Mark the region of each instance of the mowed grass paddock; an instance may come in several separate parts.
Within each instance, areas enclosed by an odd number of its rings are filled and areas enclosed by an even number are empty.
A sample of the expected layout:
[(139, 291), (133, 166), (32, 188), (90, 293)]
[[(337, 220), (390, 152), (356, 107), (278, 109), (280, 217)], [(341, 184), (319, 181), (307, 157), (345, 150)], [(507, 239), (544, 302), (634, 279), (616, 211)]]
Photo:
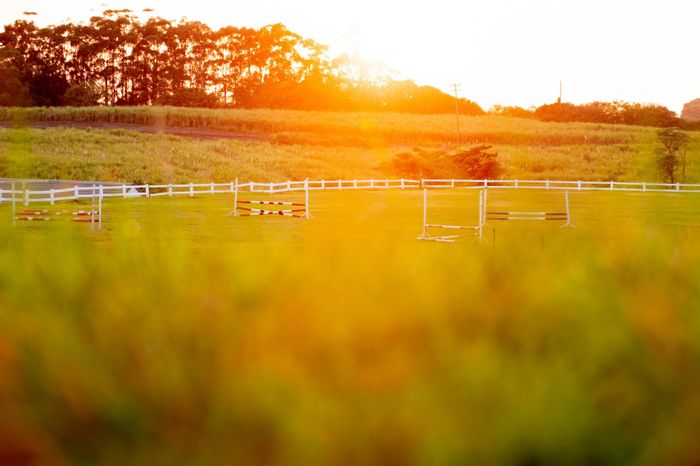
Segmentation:
[[(469, 239), (453, 245), (416, 241), (421, 228), (422, 191), (311, 192), (311, 220), (275, 217), (230, 218), (232, 195), (106, 200), (103, 232), (90, 232), (89, 225), (30, 223), (11, 228), (9, 205), (2, 205), (0, 272), (0, 458), (31, 457), (36, 464), (388, 464), (682, 464), (700, 455), (695, 439), (700, 355), (700, 282), (699, 200), (691, 194), (570, 193), (574, 229), (559, 229), (557, 222), (498, 223), (496, 247)], [(476, 222), (478, 190), (430, 190), (430, 219), (453, 223)], [(513, 210), (560, 209), (562, 192), (491, 190), (490, 205)], [(242, 194), (250, 199), (302, 200), (301, 194)]]

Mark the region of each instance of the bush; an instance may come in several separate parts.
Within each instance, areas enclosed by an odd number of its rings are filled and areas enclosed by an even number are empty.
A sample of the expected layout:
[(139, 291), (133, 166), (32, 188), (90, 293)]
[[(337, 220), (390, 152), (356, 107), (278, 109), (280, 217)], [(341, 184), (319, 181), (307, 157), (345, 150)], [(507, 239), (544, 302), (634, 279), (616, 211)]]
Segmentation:
[(413, 179), (430, 178), (492, 179), (499, 178), (501, 171), (501, 167), (497, 160), (498, 153), (494, 152), (488, 152), (493, 146), (481, 145), (470, 149), (449, 153), (445, 151), (427, 151), (415, 148), (412, 152), (403, 152), (395, 155), (392, 159), (384, 168), (390, 175)]

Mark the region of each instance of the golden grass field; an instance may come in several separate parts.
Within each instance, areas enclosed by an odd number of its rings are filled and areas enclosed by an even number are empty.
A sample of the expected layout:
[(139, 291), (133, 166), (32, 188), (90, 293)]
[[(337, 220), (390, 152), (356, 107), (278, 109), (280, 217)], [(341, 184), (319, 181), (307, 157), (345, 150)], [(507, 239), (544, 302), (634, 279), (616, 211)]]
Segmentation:
[[(421, 229), (422, 194), (419, 190), (311, 192), (311, 219), (227, 217), (233, 200), (231, 195), (106, 200), (104, 231), (91, 231), (87, 225), (36, 223), (12, 225), (9, 205), (0, 205), (0, 396), (0, 464), (64, 465), (301, 465), (691, 465), (700, 461), (696, 433), (700, 425), (700, 313), (700, 194), (570, 193), (573, 230), (549, 222), (496, 225), (495, 245), (489, 232), (483, 245), (469, 237), (452, 245), (415, 241)], [(203, 141), (123, 131), (37, 130), (20, 128), (0, 130), (1, 176), (163, 182), (379, 177), (378, 165), (400, 148), (388, 144), (370, 148), (265, 142)], [(653, 180), (653, 130), (606, 127), (599, 129), (621, 139), (613, 144), (495, 144), (509, 177), (591, 179)], [(430, 220), (473, 224), (477, 217), (477, 190), (430, 191)], [(555, 192), (492, 190), (488, 196), (494, 207), (516, 210), (559, 209), (563, 195)], [(301, 194), (243, 194), (244, 198), (299, 200)], [(545, 135), (563, 127), (534, 124)], [(502, 120), (504, 125), (528, 125), (532, 122)], [(571, 125), (572, 130), (586, 134), (586, 125)], [(690, 176), (698, 176), (695, 152)], [(327, 114), (341, 122), (352, 117)]]

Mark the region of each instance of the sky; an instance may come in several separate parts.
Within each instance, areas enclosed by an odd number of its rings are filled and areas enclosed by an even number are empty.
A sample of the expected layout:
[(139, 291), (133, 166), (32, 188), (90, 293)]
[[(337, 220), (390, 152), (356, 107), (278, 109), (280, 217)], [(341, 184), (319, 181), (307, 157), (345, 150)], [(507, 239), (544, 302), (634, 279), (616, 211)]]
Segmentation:
[(175, 20), (183, 17), (204, 22), (215, 28), (226, 25), (256, 27), (282, 22), (291, 30), (330, 47), (331, 54), (345, 53), (391, 68), (398, 79), (409, 79), (453, 93), (452, 83), (459, 83), (459, 96), (476, 101), (485, 109), (495, 104), (529, 107), (556, 101), (562, 81), (564, 101), (575, 103), (618, 100), (662, 104), (679, 113), (684, 103), (700, 97), (700, 0), (354, 0), (350, 1), (318, 0), (200, 0), (184, 2), (177, 0), (63, 0), (1, 0), (0, 19), (3, 25), (21, 18), (24, 11), (35, 11), (39, 15), (30, 17), (40, 26), (68, 21), (84, 21), (106, 9), (130, 9), (137, 13), (148, 7), (164, 18)]

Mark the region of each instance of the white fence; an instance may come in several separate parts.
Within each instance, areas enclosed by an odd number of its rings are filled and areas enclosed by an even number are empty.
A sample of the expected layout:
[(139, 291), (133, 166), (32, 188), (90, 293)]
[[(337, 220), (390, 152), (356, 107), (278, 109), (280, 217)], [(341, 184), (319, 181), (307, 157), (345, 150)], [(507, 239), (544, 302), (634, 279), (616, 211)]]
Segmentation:
[[(429, 179), (415, 180), (405, 179), (365, 180), (339, 180), (328, 180), (308, 181), (308, 190), (376, 190), (399, 189), (529, 189), (571, 191), (612, 191), (656, 193), (700, 193), (700, 184), (673, 184), (638, 182), (594, 181), (515, 180), (483, 180)], [(304, 191), (306, 181), (294, 181), (262, 183), (253, 181), (246, 183), (205, 183), (142, 185), (115, 185), (75, 186), (71, 188), (34, 190), (21, 189), (21, 183), (15, 183), (14, 189), (0, 189), (0, 204), (14, 201), (27, 205), (34, 203), (51, 203), (80, 199), (90, 199), (97, 195), (106, 198), (120, 198), (193, 196), (207, 194), (224, 194), (245, 191), (261, 193), (274, 193)]]

